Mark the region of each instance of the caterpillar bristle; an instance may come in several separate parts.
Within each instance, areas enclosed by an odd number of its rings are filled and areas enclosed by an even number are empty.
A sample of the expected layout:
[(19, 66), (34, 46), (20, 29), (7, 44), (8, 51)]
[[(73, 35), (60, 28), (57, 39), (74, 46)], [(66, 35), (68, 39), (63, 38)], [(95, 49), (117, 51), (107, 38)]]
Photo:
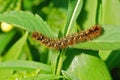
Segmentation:
[(81, 42), (90, 40), (94, 39), (94, 38), (99, 36), (102, 32), (102, 28), (98, 25), (93, 26), (92, 28), (88, 29), (88, 30), (73, 34), (67, 36), (63, 38), (61, 38), (57, 40), (48, 38), (48, 37), (41, 34), (42, 33), (34, 32), (32, 33), (32, 37), (39, 41), (43, 44), (49, 47), (52, 47), (56, 49), (61, 49), (65, 48), (70, 45), (74, 45), (73, 44)]

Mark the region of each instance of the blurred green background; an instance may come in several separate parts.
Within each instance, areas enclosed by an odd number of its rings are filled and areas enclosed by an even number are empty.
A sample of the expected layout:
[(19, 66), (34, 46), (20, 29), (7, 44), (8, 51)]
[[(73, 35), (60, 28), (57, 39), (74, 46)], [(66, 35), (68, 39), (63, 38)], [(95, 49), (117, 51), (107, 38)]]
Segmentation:
[[(120, 36), (119, 38), (120, 30), (120, 0), (0, 0), (0, 19), (1, 23), (0, 28), (0, 79), (3, 80), (60, 80), (115, 80), (120, 80), (120, 58), (119, 60), (120, 54)], [(31, 33), (36, 30), (40, 31), (47, 36), (57, 39), (64, 36), (77, 32), (84, 30), (89, 28), (96, 24), (101, 25), (104, 31), (103, 35), (92, 41), (89, 41), (85, 43), (81, 43), (60, 51), (52, 49), (40, 44), (39, 42), (31, 38)], [(45, 25), (40, 27), (36, 24), (40, 24), (39, 23)], [(36, 14), (40, 16), (38, 18)], [(6, 24), (10, 22), (12, 24)], [(10, 11), (14, 11), (10, 13)]]

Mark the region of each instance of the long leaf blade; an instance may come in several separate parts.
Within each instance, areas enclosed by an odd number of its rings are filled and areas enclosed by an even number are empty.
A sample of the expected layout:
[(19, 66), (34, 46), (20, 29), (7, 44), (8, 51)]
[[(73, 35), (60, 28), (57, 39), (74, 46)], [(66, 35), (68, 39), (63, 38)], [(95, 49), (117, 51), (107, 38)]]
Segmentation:
[(15, 43), (9, 50), (3, 58), (3, 61), (10, 60), (14, 60), (18, 59), (18, 58), (20, 55), (22, 49), (27, 39), (28, 33), (27, 31), (24, 36)]
[(68, 34), (71, 30), (73, 26), (73, 25), (75, 22), (82, 8), (83, 2), (83, 0), (70, 0), (69, 3), (67, 15), (67, 18), (64, 31), (64, 35), (68, 35)]
[(15, 31), (11, 31), (13, 32), (5, 33), (1, 33), (0, 36), (0, 56), (2, 52), (7, 45), (14, 35), (15, 33)]
[[(24, 36), (17, 41), (9, 50), (3, 58), (2, 60), (4, 61), (11, 60), (17, 60), (21, 53), (21, 51), (23, 47), (24, 43), (25, 43), (27, 38), (28, 32), (26, 32)], [(11, 76), (13, 72), (13, 70), (9, 69), (11, 70), (0, 70), (0, 78), (3, 80), (5, 80)], [(7, 76), (6, 77), (6, 75), (7, 75)]]
[(51, 72), (51, 67), (48, 65), (36, 62), (30, 61), (7, 61), (3, 62), (0, 62), (0, 69), (9, 69), (18, 70), (22, 71), (20, 70), (31, 71), (37, 69), (39, 69), (43, 71), (45, 71), (49, 73)]

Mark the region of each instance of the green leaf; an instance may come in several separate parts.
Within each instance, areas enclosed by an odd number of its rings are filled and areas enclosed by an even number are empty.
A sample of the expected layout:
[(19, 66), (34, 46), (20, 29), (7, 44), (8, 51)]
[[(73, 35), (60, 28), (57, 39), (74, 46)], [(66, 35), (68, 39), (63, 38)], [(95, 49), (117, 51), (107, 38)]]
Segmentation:
[(48, 65), (41, 63), (30, 61), (8, 61), (4, 62), (0, 62), (0, 69), (10, 69), (23, 71), (21, 70), (30, 71), (37, 69), (41, 69), (39, 70), (44, 71), (50, 73), (51, 71), (51, 67)]
[(64, 35), (68, 35), (68, 34), (71, 30), (73, 28), (73, 24), (74, 24), (82, 8), (83, 2), (83, 0), (70, 0), (69, 3), (67, 15), (67, 18), (64, 31)]
[(81, 12), (79, 17), (78, 18), (77, 23), (78, 21), (78, 25), (79, 23), (81, 27), (87, 29), (85, 28), (90, 28), (92, 26), (96, 24), (96, 20), (97, 16), (96, 17), (97, 11), (98, 1), (100, 0), (84, 0), (84, 4)]
[(80, 80), (78, 77), (73, 74), (66, 71), (63, 71), (62, 69), (62, 73), (64, 77), (66, 77), (67, 80)]
[(63, 64), (64, 59), (66, 58), (65, 53), (63, 50), (62, 53), (61, 51), (58, 57), (56, 69), (56, 75), (60, 75)]
[(103, 29), (103, 34), (98, 37), (97, 38), (93, 40), (80, 43), (73, 46), (75, 48), (86, 49), (101, 50), (111, 50), (120, 49), (120, 36), (119, 38), (120, 32), (120, 26), (116, 26), (106, 25), (101, 25)]
[(57, 62), (60, 52), (55, 50), (51, 50), (50, 49), (48, 58), (51, 64), (51, 67), (53, 72), (51, 73), (56, 74), (56, 72), (58, 61)]
[[(17, 41), (9, 50), (3, 58), (2, 60), (4, 61), (11, 60), (17, 60), (21, 54), (21, 49), (22, 51), (23, 46), (26, 41), (28, 33), (27, 31), (24, 36)], [(13, 70), (0, 70), (0, 78), (3, 80), (5, 80), (11, 76), (13, 72)], [(7, 76), (6, 77), (6, 75), (7, 75)]]
[(3, 61), (10, 60), (14, 60), (18, 59), (18, 58), (20, 55), (23, 47), (25, 43), (27, 38), (28, 32), (26, 32), (24, 36), (15, 43), (9, 50), (3, 58)]
[(115, 50), (111, 51), (110, 55), (108, 57), (105, 62), (106, 62), (106, 64), (110, 70), (116, 67), (120, 67), (120, 59), (119, 61), (120, 57), (120, 50)]
[(100, 56), (102, 60), (106, 61), (110, 54), (112, 50), (99, 50), (99, 56)]
[(6, 1), (0, 0), (0, 13), (3, 12), (13, 10), (19, 10), (21, 6), (21, 0), (4, 0)]
[(13, 1), (9, 0), (4, 1), (0, 0), (0, 13), (6, 11), (9, 7), (12, 2)]
[(64, 77), (62, 77), (62, 76), (50, 74), (39, 74), (39, 75), (31, 77), (26, 78), (22, 78), (22, 80), (57, 80)]
[(15, 33), (15, 31), (12, 31), (8, 33), (0, 33), (0, 55), (4, 49), (10, 41), (14, 35)]
[(101, 18), (100, 24), (110, 24), (116, 26), (120, 26), (120, 13), (119, 8), (120, 10), (120, 1), (118, 0), (102, 0), (101, 11), (101, 15), (103, 15), (99, 18)]
[(57, 80), (64, 77), (62, 77), (62, 76), (50, 74), (39, 74), (39, 75), (31, 77), (21, 79), (24, 80)]
[(40, 16), (36, 15), (35, 16), (31, 13), (30, 12), (16, 11), (12, 11), (10, 12), (6, 12), (2, 14), (0, 14), (0, 21), (2, 22), (6, 22), (13, 25), (26, 30), (29, 31), (33, 32), (36, 31), (44, 34), (50, 37), (54, 37), (52, 36), (54, 35), (49, 26), (46, 22), (44, 22)]
[(78, 78), (81, 80), (111, 80), (111, 78), (108, 70), (107, 69), (107, 68), (103, 60), (101, 60), (98, 56), (97, 51), (88, 50), (72, 49), (68, 49), (66, 52), (66, 56), (67, 56), (66, 60), (64, 62), (63, 69), (67, 71), (68, 73), (72, 73), (74, 75), (70, 75)]

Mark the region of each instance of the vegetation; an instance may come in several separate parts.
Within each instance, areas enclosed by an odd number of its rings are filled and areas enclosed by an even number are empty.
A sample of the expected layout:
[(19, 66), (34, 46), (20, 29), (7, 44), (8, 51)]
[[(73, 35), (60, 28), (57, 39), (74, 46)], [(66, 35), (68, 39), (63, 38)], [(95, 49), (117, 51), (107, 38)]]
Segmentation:
[[(120, 0), (0, 0), (0, 20), (1, 24), (0, 39), (0, 80), (110, 80), (114, 79), (115, 80), (120, 80), (120, 59), (119, 61), (120, 53), (120, 36), (119, 38), (120, 32), (120, 10), (119, 12), (120, 6)], [(38, 41), (34, 40), (31, 35), (33, 32), (37, 31), (50, 38), (56, 39), (84, 30), (88, 29), (96, 24), (101, 26), (103, 30), (101, 35), (93, 40), (88, 41), (72, 45), (64, 49), (60, 50), (56, 50), (45, 46)]]

